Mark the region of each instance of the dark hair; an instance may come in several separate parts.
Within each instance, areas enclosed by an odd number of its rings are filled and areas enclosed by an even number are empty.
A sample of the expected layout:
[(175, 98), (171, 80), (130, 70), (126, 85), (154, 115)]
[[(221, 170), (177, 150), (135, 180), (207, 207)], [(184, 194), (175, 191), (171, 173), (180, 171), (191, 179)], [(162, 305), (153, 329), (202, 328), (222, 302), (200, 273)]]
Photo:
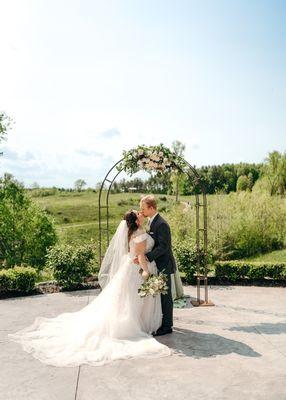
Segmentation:
[(136, 222), (137, 220), (137, 213), (132, 210), (129, 210), (129, 211), (125, 213), (124, 218), (126, 221), (128, 229), (128, 241), (130, 241), (131, 236), (138, 228), (138, 226)]

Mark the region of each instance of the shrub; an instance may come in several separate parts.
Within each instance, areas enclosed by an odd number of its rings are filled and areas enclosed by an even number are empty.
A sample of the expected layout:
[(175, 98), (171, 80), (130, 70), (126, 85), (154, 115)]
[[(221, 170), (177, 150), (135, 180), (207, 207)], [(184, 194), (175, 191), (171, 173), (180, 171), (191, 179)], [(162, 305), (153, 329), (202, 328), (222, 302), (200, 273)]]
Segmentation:
[(251, 186), (250, 179), (245, 175), (240, 175), (237, 181), (237, 187), (236, 185), (237, 191), (245, 191), (251, 188)]
[[(244, 258), (282, 248), (285, 243), (286, 235), (286, 198), (282, 198), (277, 196), (273, 196), (263, 193), (239, 192), (226, 195), (216, 195), (208, 196), (208, 245), (210, 252), (214, 255), (215, 259), (226, 260)], [(196, 238), (196, 222), (195, 207), (189, 207), (183, 211), (181, 206), (171, 208), (168, 218), (171, 228), (173, 236), (178, 240), (185, 240), (185, 237)]]
[(58, 189), (54, 187), (55, 188), (39, 188), (33, 189), (29, 191), (30, 193), (29, 192), (30, 197), (42, 197), (53, 196), (57, 194), (58, 193)]
[[(187, 283), (192, 284), (196, 283), (197, 261), (197, 256), (195, 244), (186, 240), (184, 241), (178, 241), (173, 245), (174, 253), (177, 264), (179, 270), (185, 273)], [(201, 269), (200, 274), (204, 274), (204, 269), (205, 263), (210, 261), (211, 256), (209, 255), (207, 260), (202, 250), (200, 251)]]
[(94, 267), (92, 264), (94, 260), (94, 245), (92, 244), (76, 245), (64, 244), (60, 244), (53, 247), (48, 251), (47, 258), (47, 266), (52, 269), (54, 277), (60, 285), (67, 289), (72, 289), (78, 287), (83, 281), (83, 279), (91, 273)]
[(252, 262), (233, 260), (235, 261), (217, 261), (215, 264), (215, 273), (216, 277), (221, 278), (227, 278), (230, 282), (234, 283), (242, 279), (248, 278), (249, 279), (262, 279), (269, 278), (281, 280), (286, 280), (286, 263)]
[(35, 269), (31, 267), (16, 266), (16, 267), (4, 270), (0, 270), (0, 291), (3, 292), (14, 291), (25, 292), (29, 292), (34, 289), (37, 277), (37, 273)]
[(216, 196), (210, 199), (209, 203), (208, 222), (209, 230), (208, 228), (209, 245), (217, 259), (224, 260), (244, 258), (278, 249), (283, 247), (286, 235), (286, 214), (285, 199), (277, 197), (272, 197), (264, 193), (238, 192), (240, 193), (231, 193), (226, 196)]

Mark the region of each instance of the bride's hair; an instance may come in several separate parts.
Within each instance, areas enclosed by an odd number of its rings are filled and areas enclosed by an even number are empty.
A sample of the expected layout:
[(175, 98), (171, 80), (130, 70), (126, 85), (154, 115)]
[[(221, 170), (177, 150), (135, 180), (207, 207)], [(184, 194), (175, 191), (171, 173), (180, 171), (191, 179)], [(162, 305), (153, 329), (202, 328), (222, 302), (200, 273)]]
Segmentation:
[(132, 235), (138, 228), (137, 222), (137, 213), (134, 211), (133, 210), (129, 210), (129, 211), (125, 213), (124, 218), (126, 221), (128, 229), (128, 242), (129, 242)]

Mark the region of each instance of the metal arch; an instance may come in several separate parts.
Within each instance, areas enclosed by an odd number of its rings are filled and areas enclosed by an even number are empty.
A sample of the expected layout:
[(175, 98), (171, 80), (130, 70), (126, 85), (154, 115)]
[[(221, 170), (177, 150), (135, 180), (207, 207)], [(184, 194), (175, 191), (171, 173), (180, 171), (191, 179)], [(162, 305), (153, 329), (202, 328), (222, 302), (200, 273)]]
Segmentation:
[[(183, 164), (187, 165), (187, 171), (183, 169), (175, 163), (175, 167), (181, 172), (185, 174), (192, 180), (199, 184), (200, 189), (202, 196), (202, 203), (200, 200), (200, 194), (195, 193), (196, 223), (196, 246), (197, 288), (197, 300), (191, 302), (196, 306), (205, 305), (203, 306), (214, 305), (208, 298), (208, 272), (207, 257), (208, 253), (207, 222), (207, 202), (205, 186), (201, 179), (201, 178), (197, 171), (191, 164), (181, 157), (177, 156)], [(106, 229), (107, 247), (109, 244), (109, 197), (111, 188), (116, 178), (124, 169), (118, 169), (118, 171), (113, 178), (109, 179), (109, 176), (112, 172), (124, 159), (122, 158), (111, 167), (105, 176), (100, 188), (98, 204), (99, 204), (99, 209), (98, 213), (99, 221), (99, 265), (101, 265), (103, 254), (102, 231)], [(204, 270), (202, 275), (201, 273), (201, 232), (203, 232), (203, 243), (204, 265)], [(107, 181), (109, 184), (106, 197), (105, 205), (102, 205), (102, 193)], [(200, 282), (204, 280), (205, 298), (203, 302), (200, 297)], [(106, 228), (103, 228), (102, 215), (102, 209), (106, 207)], [(203, 228), (200, 228), (200, 208), (203, 207)]]
[[(208, 298), (208, 265), (207, 261), (208, 251), (207, 224), (207, 202), (205, 185), (201, 180), (201, 178), (196, 169), (184, 159), (182, 157), (178, 157), (192, 172), (195, 176), (195, 181), (199, 182), (203, 200), (201, 204), (200, 199), (200, 195), (197, 193), (195, 193), (196, 203), (195, 201), (196, 213), (196, 251), (197, 281), (197, 301), (192, 301), (193, 305), (214, 305)], [(200, 244), (201, 242), (200, 233), (203, 232), (203, 243), (204, 265), (204, 270), (202, 275), (201, 273), (201, 248)], [(200, 282), (202, 279), (204, 283), (205, 295), (205, 299), (203, 302), (200, 298)], [(200, 207), (203, 207), (203, 228), (200, 228)], [(188, 175), (190, 179), (194, 178), (189, 172), (184, 170), (179, 166), (175, 164), (178, 169), (183, 173)]]
[[(112, 166), (105, 176), (104, 180), (103, 180), (100, 188), (98, 204), (99, 206), (98, 210), (99, 226), (99, 266), (101, 265), (102, 259), (103, 258), (102, 251), (102, 230), (104, 229), (102, 226), (102, 209), (106, 207), (106, 228), (105, 228), (107, 232), (107, 246), (109, 243), (109, 196), (110, 190), (114, 181), (119, 174), (123, 170), (119, 170), (118, 172), (112, 180), (107, 179), (109, 175), (114, 169), (114, 168), (124, 160), (122, 159), (121, 159)], [(102, 206), (102, 192), (104, 188), (106, 181), (109, 182), (108, 195), (107, 193), (106, 200), (106, 204)]]

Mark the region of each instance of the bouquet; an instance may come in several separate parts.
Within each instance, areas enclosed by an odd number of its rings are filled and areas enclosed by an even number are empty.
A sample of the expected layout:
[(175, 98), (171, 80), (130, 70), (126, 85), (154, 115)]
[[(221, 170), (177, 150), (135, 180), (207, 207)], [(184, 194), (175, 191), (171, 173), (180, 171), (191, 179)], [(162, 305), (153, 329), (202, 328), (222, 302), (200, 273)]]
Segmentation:
[(157, 275), (151, 274), (141, 286), (138, 290), (138, 293), (140, 297), (145, 297), (149, 295), (151, 295), (154, 297), (159, 294), (167, 294), (168, 289), (167, 282), (167, 275), (161, 272)]

